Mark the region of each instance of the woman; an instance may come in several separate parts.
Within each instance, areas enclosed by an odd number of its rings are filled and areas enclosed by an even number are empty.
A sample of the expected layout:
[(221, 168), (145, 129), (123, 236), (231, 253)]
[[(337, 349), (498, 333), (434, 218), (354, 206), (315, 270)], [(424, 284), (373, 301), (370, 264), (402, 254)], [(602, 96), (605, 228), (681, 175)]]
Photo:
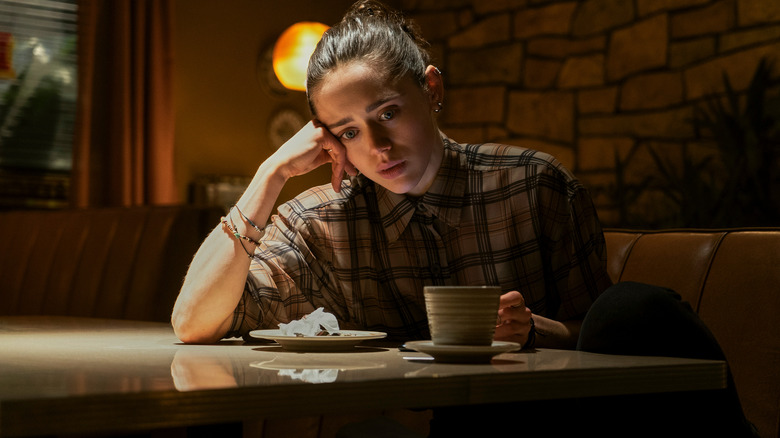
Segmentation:
[[(596, 296), (610, 284), (604, 268), (605, 254), (603, 238), (591, 200), (583, 186), (551, 156), (522, 148), (499, 145), (460, 145), (442, 135), (435, 119), (442, 107), (444, 91), (440, 70), (430, 64), (424, 40), (398, 15), (371, 1), (355, 4), (340, 23), (326, 32), (309, 62), (307, 92), (314, 119), (261, 165), (250, 185), (220, 226), (211, 233), (195, 256), (174, 309), (172, 324), (183, 342), (205, 343), (294, 320), (321, 306), (337, 316), (342, 326), (385, 331), (392, 337), (417, 340), (428, 336), (422, 289), (427, 284), (499, 284), (504, 290), (496, 338), (527, 344), (534, 320), (537, 345), (575, 347), (580, 319)], [(285, 180), (329, 162), (333, 167), (332, 188), (316, 187), (282, 206), (263, 235), (258, 224), (266, 224)], [(342, 182), (344, 171), (353, 178)]]
[[(337, 317), (342, 328), (380, 330), (402, 340), (429, 337), (422, 289), (427, 284), (500, 285), (503, 291), (495, 337), (531, 346), (574, 348), (610, 353), (673, 355), (722, 358), (722, 354), (706, 328), (672, 291), (645, 285), (622, 284), (612, 287), (605, 268), (606, 254), (603, 235), (591, 199), (581, 183), (552, 156), (520, 147), (491, 144), (462, 146), (439, 132), (436, 117), (443, 107), (444, 89), (440, 70), (430, 64), (425, 41), (401, 16), (372, 1), (357, 2), (341, 21), (326, 32), (309, 61), (307, 94), (314, 119), (261, 164), (247, 190), (196, 253), (173, 311), (172, 321), (177, 335), (184, 342), (207, 343), (299, 318), (322, 306)], [(457, 433), (465, 417), (514, 432), (520, 426), (507, 420), (523, 413), (522, 430), (537, 425), (540, 433), (555, 432), (551, 427), (572, 426), (566, 433), (582, 431), (583, 422), (593, 424), (594, 431), (605, 432), (603, 412), (613, 412), (626, 422), (609, 430), (620, 435), (645, 419), (644, 431), (667, 432), (667, 426), (696, 416), (687, 407), (696, 402), (704, 421), (685, 421), (697, 434), (705, 422), (719, 432), (730, 429), (749, 432), (732, 387), (726, 393), (675, 404), (668, 398), (639, 407), (648, 399), (577, 403), (563, 414), (564, 404), (529, 404), (492, 407), (477, 413), (475, 408), (436, 412), (435, 433)], [(272, 218), (270, 212), (286, 180), (328, 163), (333, 167), (331, 185), (314, 188), (283, 204)], [(581, 414), (575, 422), (558, 421), (560, 414), (572, 419), (574, 410)]]

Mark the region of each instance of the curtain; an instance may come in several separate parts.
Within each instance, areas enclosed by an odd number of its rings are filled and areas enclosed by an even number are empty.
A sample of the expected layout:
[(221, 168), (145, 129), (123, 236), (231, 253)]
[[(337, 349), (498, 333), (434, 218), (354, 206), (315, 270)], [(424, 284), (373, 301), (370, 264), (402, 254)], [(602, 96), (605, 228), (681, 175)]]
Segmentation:
[(174, 176), (174, 129), (172, 53), (173, 45), (172, 0), (80, 0), (78, 4), (78, 57), (79, 91), (73, 155), (72, 203), (74, 207), (128, 206), (170, 204), (179, 202)]

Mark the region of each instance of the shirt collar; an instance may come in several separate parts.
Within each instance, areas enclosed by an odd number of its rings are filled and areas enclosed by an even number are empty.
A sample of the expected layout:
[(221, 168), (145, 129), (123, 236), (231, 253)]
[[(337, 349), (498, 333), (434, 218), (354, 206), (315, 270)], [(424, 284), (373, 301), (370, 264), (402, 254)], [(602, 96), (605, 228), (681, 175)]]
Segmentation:
[(461, 153), (462, 146), (443, 136), (444, 148), (442, 163), (439, 170), (429, 190), (420, 198), (414, 198), (404, 195), (391, 192), (380, 185), (375, 184), (379, 211), (388, 241), (395, 242), (408, 225), (416, 211), (420, 214), (433, 216), (456, 228), (460, 222), (467, 178), (465, 155)]

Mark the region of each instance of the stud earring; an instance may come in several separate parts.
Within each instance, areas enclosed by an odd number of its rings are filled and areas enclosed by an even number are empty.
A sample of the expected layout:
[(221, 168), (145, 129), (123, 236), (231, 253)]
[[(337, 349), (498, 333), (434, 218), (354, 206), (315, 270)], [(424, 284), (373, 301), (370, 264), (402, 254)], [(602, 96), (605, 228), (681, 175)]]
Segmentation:
[(442, 104), (441, 102), (437, 102), (438, 108), (437, 108), (433, 110), (435, 113), (439, 113), (442, 109)]

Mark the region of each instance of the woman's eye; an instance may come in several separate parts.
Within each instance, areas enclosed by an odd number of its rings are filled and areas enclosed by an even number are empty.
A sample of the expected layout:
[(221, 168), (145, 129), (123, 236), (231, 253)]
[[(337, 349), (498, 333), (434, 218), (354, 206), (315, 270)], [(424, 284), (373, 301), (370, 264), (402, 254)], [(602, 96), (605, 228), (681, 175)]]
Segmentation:
[(395, 114), (395, 111), (393, 110), (386, 110), (380, 115), (380, 119), (385, 120), (389, 120), (393, 118)]
[(354, 130), (347, 130), (349, 131), (345, 131), (341, 136), (341, 138), (349, 140), (349, 139), (353, 139), (356, 135), (356, 131)]

